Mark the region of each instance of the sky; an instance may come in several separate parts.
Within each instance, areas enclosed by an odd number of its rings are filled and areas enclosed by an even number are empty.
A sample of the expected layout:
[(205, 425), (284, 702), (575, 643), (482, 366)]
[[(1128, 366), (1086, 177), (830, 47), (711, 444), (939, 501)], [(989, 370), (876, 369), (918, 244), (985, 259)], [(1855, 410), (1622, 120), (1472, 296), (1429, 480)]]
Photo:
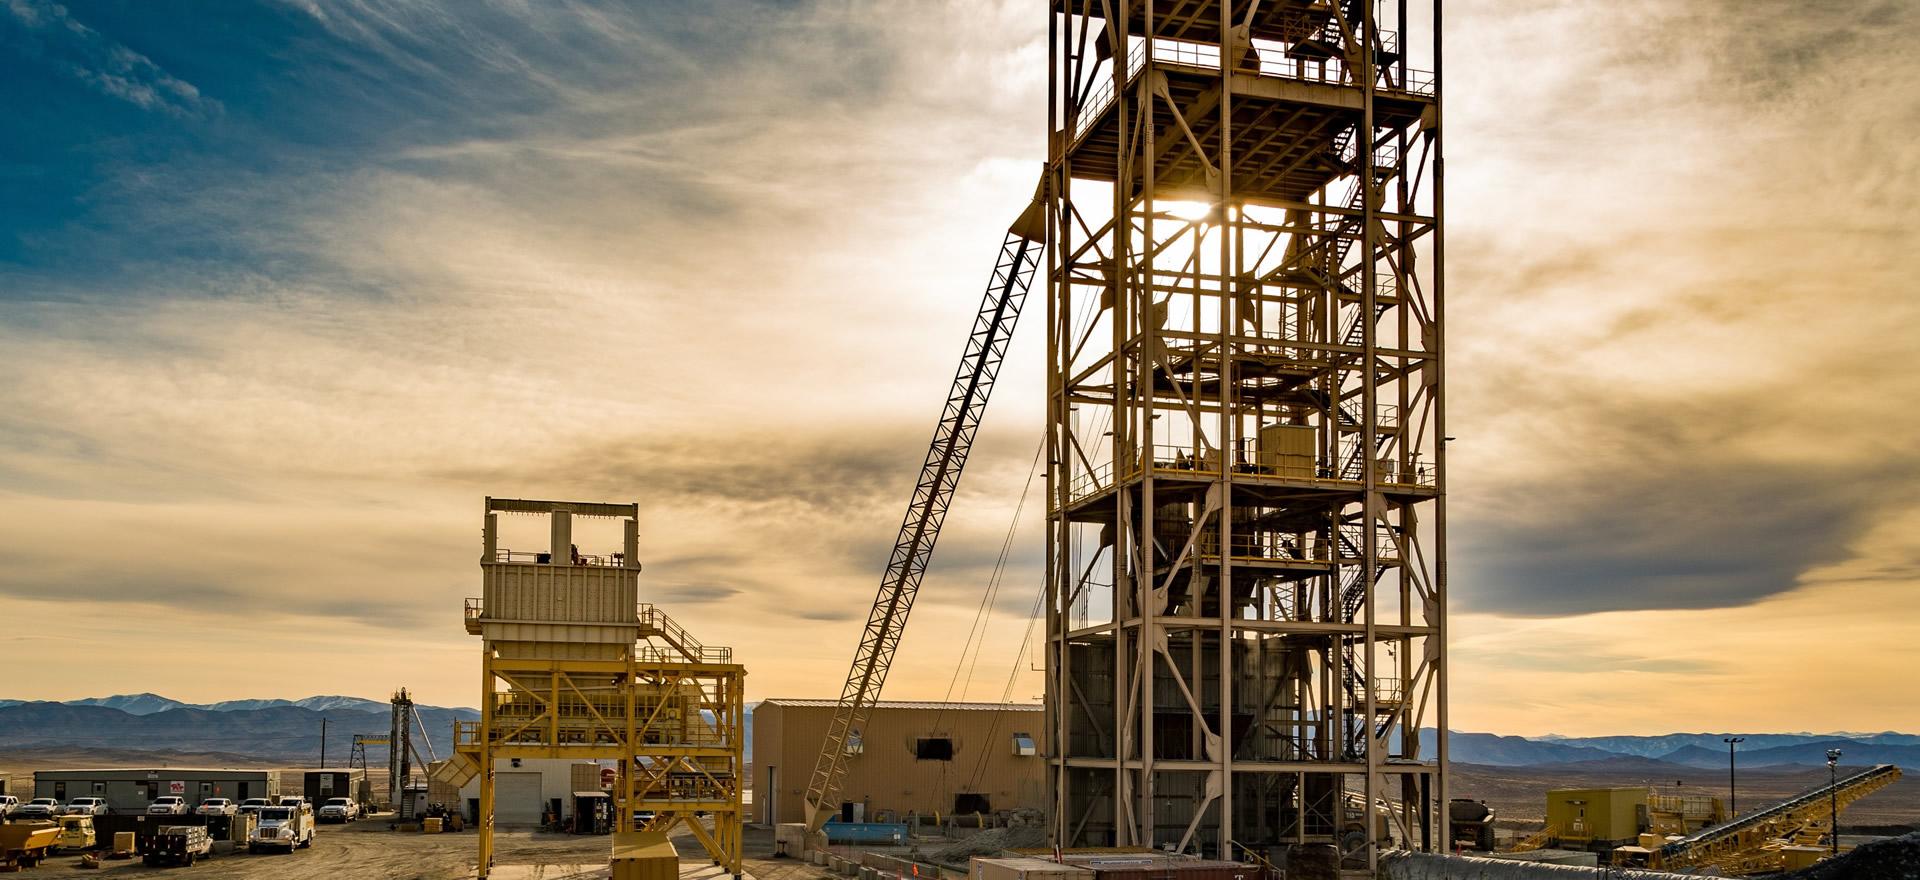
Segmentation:
[[(483, 0), (229, 0), (208, 4), (0, 0), (0, 539), (0, 654), (45, 660), (7, 678), (0, 698), (61, 699), (149, 691), (192, 702), (336, 692), (378, 698), (403, 685), (432, 705), (472, 705), (478, 642), (459, 626), (462, 598), (476, 594), (483, 496), (639, 502), (644, 593), (708, 644), (731, 644), (748, 670), (748, 698), (833, 696), (842, 679), (1002, 233), (1030, 195), (1044, 154), (1045, 17), (1033, 3), (736, 2), (681, 4)], [(1920, 706), (1888, 689), (1920, 664), (1920, 423), (1915, 281), (1920, 255), (1920, 6), (1896, 2), (1471, 0), (1446, 7), (1452, 727), (1509, 734), (1920, 729)], [(1040, 580), (1039, 504), (1019, 509), (1042, 427), (1042, 336), (1019, 333), (886, 690), (892, 699), (1036, 699), (1042, 685), (1021, 645)], [(977, 662), (960, 654), (1005, 544), (1009, 549)], [(261, 664), (293, 669), (285, 693), (261, 692)]]

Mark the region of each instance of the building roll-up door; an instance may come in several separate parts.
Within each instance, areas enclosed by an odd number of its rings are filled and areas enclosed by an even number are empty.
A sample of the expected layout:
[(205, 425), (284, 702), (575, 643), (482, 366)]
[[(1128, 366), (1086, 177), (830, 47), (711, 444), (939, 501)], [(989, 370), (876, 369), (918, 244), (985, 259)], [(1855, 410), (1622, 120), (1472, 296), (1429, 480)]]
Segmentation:
[(497, 825), (537, 825), (541, 818), (542, 807), (541, 774), (534, 772), (496, 772), (496, 785), (495, 821)]

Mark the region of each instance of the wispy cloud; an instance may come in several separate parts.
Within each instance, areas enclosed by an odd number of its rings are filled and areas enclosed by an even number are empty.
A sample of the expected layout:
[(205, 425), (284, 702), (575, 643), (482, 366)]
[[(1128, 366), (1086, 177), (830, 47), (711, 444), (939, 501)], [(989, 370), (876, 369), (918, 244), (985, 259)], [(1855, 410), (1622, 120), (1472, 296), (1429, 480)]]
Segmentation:
[(197, 87), (171, 75), (150, 59), (73, 18), (66, 6), (49, 0), (7, 0), (6, 8), (16, 27), (25, 31), (7, 41), (30, 45), (34, 54), (104, 94), (146, 109), (186, 117), (218, 116), (222, 109), (220, 102), (202, 95)]
[[(1908, 437), (1920, 424), (1909, 408), (1886, 405), (1920, 392), (1904, 339), (1920, 312), (1912, 298), (1920, 153), (1914, 146), (1920, 66), (1910, 53), (1867, 51), (1868, 46), (1912, 45), (1920, 16), (1910, 5), (1686, 4), (1490, 4), (1472, 9), (1456, 40), (1470, 39), (1479, 58), (1452, 80), (1450, 183), (1470, 191), (1468, 207), (1450, 211), (1453, 370), (1457, 597), (1468, 610), (1527, 615), (1560, 615), (1641, 608), (1719, 608), (1745, 605), (1797, 588), (1816, 567), (1845, 558), (1860, 529), (1913, 505), (1897, 487), (1916, 477)], [(1513, 67), (1540, 71), (1541, 77), (1510, 77)]]

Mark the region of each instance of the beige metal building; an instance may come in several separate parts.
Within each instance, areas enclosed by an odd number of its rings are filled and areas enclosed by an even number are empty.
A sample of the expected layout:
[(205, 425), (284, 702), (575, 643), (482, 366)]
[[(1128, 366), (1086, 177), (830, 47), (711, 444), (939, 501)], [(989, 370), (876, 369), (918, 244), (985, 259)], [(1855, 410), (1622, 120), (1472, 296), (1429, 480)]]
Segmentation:
[[(873, 707), (864, 729), (849, 739), (841, 821), (876, 821), (883, 810), (902, 821), (910, 811), (923, 815), (1046, 807), (1044, 711), (1040, 705), (880, 701)], [(767, 699), (755, 707), (752, 764), (755, 811), (763, 822), (774, 823), (805, 822), (805, 791), (836, 704), (833, 700)]]

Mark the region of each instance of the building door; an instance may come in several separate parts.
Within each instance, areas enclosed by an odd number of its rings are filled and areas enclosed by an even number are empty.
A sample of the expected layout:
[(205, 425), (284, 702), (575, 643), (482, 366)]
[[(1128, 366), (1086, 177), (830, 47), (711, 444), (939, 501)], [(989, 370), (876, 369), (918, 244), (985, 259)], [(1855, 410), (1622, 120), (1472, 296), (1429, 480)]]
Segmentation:
[(243, 801), (250, 797), (249, 792), (249, 783), (245, 781), (241, 781), (236, 784), (236, 801)]
[(495, 809), (495, 825), (510, 825), (529, 826), (538, 825), (544, 804), (541, 795), (541, 774), (534, 772), (496, 772)]
[(767, 783), (764, 790), (765, 802), (763, 814), (765, 823), (771, 825), (778, 823), (778, 814), (776, 810), (777, 788), (777, 767), (769, 766), (767, 773)]

